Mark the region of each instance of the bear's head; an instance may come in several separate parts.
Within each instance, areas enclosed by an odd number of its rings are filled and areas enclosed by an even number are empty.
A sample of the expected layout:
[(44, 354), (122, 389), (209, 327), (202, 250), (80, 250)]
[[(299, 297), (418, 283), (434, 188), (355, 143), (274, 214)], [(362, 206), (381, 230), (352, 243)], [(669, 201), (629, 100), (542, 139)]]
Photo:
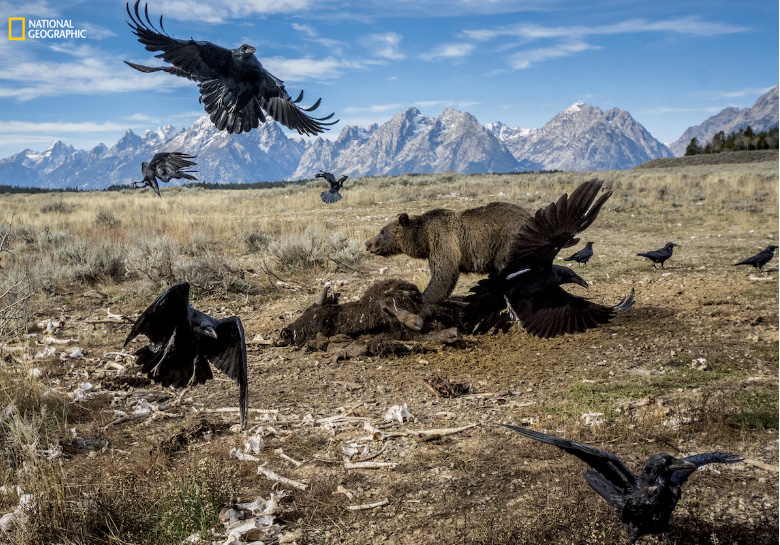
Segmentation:
[(365, 242), (366, 250), (370, 253), (381, 256), (389, 256), (399, 254), (404, 251), (402, 244), (406, 232), (411, 223), (408, 213), (401, 213), (397, 220), (387, 224), (380, 231), (378, 235)]

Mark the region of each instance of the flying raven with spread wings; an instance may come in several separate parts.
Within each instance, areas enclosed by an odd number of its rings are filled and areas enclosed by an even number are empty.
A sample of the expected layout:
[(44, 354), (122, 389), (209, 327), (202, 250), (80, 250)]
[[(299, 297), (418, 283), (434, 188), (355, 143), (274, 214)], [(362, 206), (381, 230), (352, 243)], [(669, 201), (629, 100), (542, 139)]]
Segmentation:
[(322, 178), (329, 182), (330, 186), (328, 190), (322, 192), (321, 197), (322, 201), (327, 204), (331, 204), (340, 201), (342, 197), (339, 192), (342, 187), (344, 182), (349, 177), (345, 174), (337, 181), (332, 173), (320, 170), (319, 173), (315, 174), (315, 178)]
[(537, 441), (555, 446), (587, 463), (592, 469), (584, 473), (585, 480), (615, 511), (629, 533), (629, 544), (633, 544), (640, 536), (668, 531), (670, 518), (681, 496), (682, 486), (691, 474), (700, 467), (710, 463), (735, 463), (743, 460), (732, 453), (713, 452), (698, 454), (679, 459), (663, 453), (655, 454), (649, 457), (642, 473), (638, 476), (633, 474), (619, 458), (612, 453), (581, 443), (525, 428), (501, 424), (506, 427)]
[(142, 162), (142, 173), (144, 180), (137, 182), (133, 182), (133, 188), (151, 187), (159, 197), (161, 195), (157, 181), (158, 177), (163, 182), (168, 182), (172, 179), (186, 179), (198, 181), (196, 177), (191, 175), (198, 171), (184, 170), (197, 164), (190, 160), (196, 157), (179, 152), (161, 152), (155, 154), (150, 162)]
[(146, 73), (162, 71), (198, 82), (200, 90), (200, 99), (216, 128), (231, 133), (247, 132), (265, 122), (266, 114), (283, 125), (304, 135), (316, 135), (339, 121), (328, 121), (334, 114), (318, 118), (306, 114), (319, 106), (321, 98), (308, 108), (302, 108), (297, 105), (303, 99), (303, 92), (293, 101), (285, 89), (283, 82), (264, 69), (255, 55), (256, 48), (246, 44), (234, 49), (227, 49), (207, 41), (183, 40), (170, 37), (164, 29), (161, 15), (159, 32), (149, 18), (147, 4), (142, 17), (139, 11), (140, 0), (136, 0), (133, 14), (127, 3), (126, 8), (131, 21), (127, 23), (148, 51), (162, 51), (156, 57), (161, 58), (171, 66), (149, 67), (125, 61), (129, 66)]
[(236, 316), (220, 319), (216, 319), (193, 308), (189, 303), (189, 283), (181, 282), (174, 285), (157, 297), (136, 321), (124, 343), (124, 347), (138, 335), (145, 335), (149, 340), (149, 344), (135, 352), (137, 362), (150, 379), (167, 387), (182, 388), (204, 383), (213, 378), (209, 362), (229, 376), (239, 387), (239, 407), (241, 428), (246, 429), (248, 408), (247, 355), (243, 327), (240, 319)]
[(466, 331), (475, 334), (507, 329), (512, 319), (519, 321), (528, 333), (543, 338), (584, 331), (608, 322), (616, 311), (629, 308), (633, 303), (633, 291), (614, 306), (604, 306), (571, 294), (560, 286), (566, 283), (575, 283), (587, 288), (587, 282), (569, 268), (553, 264), (553, 260), (561, 249), (572, 246), (580, 240), (573, 237), (592, 224), (603, 205), (613, 192), (607, 190), (596, 199), (603, 182), (594, 179), (580, 185), (570, 195), (563, 194), (558, 201), (538, 210), (515, 237), (510, 248), (509, 259), (503, 269), (478, 282), (465, 299), (467, 305), (464, 310), (463, 324)]

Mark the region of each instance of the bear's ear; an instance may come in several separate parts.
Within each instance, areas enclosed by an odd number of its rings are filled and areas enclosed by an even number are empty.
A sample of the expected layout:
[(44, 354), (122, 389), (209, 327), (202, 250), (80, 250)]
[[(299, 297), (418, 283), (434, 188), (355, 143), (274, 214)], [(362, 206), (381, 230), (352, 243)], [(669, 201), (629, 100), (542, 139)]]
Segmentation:
[(403, 213), (399, 215), (398, 222), (401, 226), (406, 227), (410, 225), (410, 219), (407, 213)]

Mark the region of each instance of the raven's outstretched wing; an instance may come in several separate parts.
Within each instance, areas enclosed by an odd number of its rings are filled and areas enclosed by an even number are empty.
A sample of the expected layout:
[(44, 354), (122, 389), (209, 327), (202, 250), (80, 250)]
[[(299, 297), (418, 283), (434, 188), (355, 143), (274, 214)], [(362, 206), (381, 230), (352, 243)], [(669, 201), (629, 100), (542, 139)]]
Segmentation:
[(164, 29), (161, 15), (159, 24), (160, 30), (155, 28), (148, 15), (148, 5), (145, 5), (143, 18), (139, 11), (140, 0), (137, 0), (134, 6), (134, 14), (130, 11), (129, 2), (126, 6), (127, 12), (132, 21), (127, 23), (138, 38), (148, 51), (162, 51), (156, 57), (170, 63), (173, 67), (162, 67), (154, 68), (128, 63), (132, 67), (145, 72), (149, 72), (162, 70), (175, 75), (198, 81), (203, 81), (228, 75), (223, 70), (229, 65), (232, 55), (230, 50), (206, 41), (184, 40), (173, 38), (166, 33)]
[(595, 199), (602, 186), (602, 181), (593, 179), (578, 186), (571, 195), (563, 194), (558, 201), (538, 210), (515, 237), (510, 248), (508, 261), (504, 269), (509, 272), (517, 270), (540, 263), (551, 262), (562, 248), (570, 247), (579, 241), (573, 236), (584, 230), (592, 224), (607, 199), (612, 195), (612, 191), (607, 191)]
[[(690, 456), (682, 459), (688, 462), (695, 464), (697, 468), (710, 463), (737, 463), (745, 459), (731, 453), (715, 452), (709, 452)], [(678, 469), (673, 472), (670, 480), (675, 484), (679, 486), (683, 484), (687, 479), (696, 469)]]
[(204, 353), (210, 362), (233, 380), (239, 387), (240, 391), (239, 402), (241, 429), (246, 427), (248, 407), (248, 386), (247, 357), (243, 326), (240, 319), (236, 316), (219, 320), (215, 328), (217, 339), (204, 341)]
[(186, 170), (182, 170), (196, 165), (195, 161), (190, 161), (196, 157), (180, 152), (161, 152), (154, 155), (149, 164), (154, 170), (155, 175), (164, 182), (168, 182), (172, 178), (184, 178), (197, 181), (197, 177), (190, 175), (198, 171)]
[(568, 333), (579, 333), (609, 322), (617, 311), (629, 309), (633, 305), (634, 289), (615, 306), (605, 306), (571, 294), (558, 286), (552, 286), (535, 294), (530, 299), (526, 298), (513, 299), (511, 291), (505, 297), (511, 311), (529, 334), (542, 338), (556, 337)]
[(609, 452), (574, 441), (520, 427), (501, 424), (506, 427), (538, 441), (555, 446), (577, 457), (586, 463), (603, 476), (610, 483), (619, 490), (623, 491), (637, 486), (638, 479), (623, 463), (618, 457)]
[(150, 340), (150, 347), (156, 352), (163, 350), (177, 327), (187, 326), (187, 316), (189, 305), (189, 283), (181, 282), (174, 285), (157, 297), (153, 303), (146, 309), (134, 324), (123, 345), (126, 346), (134, 338), (140, 334), (147, 336)]
[(315, 174), (315, 178), (322, 178), (329, 182), (332, 185), (337, 183), (336, 180), (335, 176), (331, 173), (320, 170), (319, 173)]

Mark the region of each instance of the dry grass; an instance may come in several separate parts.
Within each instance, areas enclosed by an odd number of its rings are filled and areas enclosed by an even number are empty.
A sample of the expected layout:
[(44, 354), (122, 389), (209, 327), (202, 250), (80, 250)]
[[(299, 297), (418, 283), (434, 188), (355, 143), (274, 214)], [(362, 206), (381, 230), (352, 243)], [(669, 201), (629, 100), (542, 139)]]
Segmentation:
[[(775, 282), (750, 283), (731, 263), (777, 241), (778, 171), (776, 162), (743, 164), (703, 165), (596, 173), (615, 193), (586, 237), (597, 241), (595, 258), (584, 272), (597, 299), (637, 288), (637, 309), (610, 328), (544, 343), (516, 331), (472, 343), (467, 350), (338, 364), (275, 348), (250, 353), (253, 404), (327, 415), (349, 396), (340, 383), (360, 386), (358, 394), (374, 411), (411, 396), (421, 414), (460, 413), (489, 422), (527, 423), (611, 449), (634, 462), (654, 452), (694, 450), (699, 439), (710, 448), (761, 451), (765, 442), (775, 449), (766, 455), (776, 460), (778, 342), (762, 337), (746, 341), (746, 335), (766, 335), (777, 322)], [(464, 175), (449, 174), (350, 179), (340, 204), (325, 207), (319, 199), (321, 184), (240, 191), (164, 188), (162, 200), (146, 191), (74, 194), (10, 195), (0, 196), (0, 259), (0, 331), (4, 342), (33, 343), (22, 336), (34, 321), (63, 311), (74, 317), (81, 345), (96, 348), (86, 371), (100, 377), (100, 351), (120, 343), (121, 331), (82, 324), (79, 320), (112, 304), (137, 312), (165, 285), (184, 278), (194, 284), (198, 306), (241, 313), (249, 337), (260, 332), (265, 338), (307, 304), (323, 280), (340, 280), (350, 296), (357, 296), (381, 266), (423, 287), (428, 280), (423, 261), (368, 258), (362, 243), (400, 212), (418, 213), (437, 207), (463, 209), (502, 199), (536, 209), (595, 175), (588, 173)], [(47, 460), (41, 450), (70, 436), (71, 426), (94, 437), (113, 416), (106, 397), (82, 407), (54, 391), (81, 378), (79, 367), (52, 361), (40, 380), (30, 377), (31, 363), (8, 352), (0, 364), (0, 485), (19, 486), (36, 497), (37, 521), (4, 538), (14, 545), (37, 543), (178, 543), (188, 535), (215, 527), (215, 512), (237, 498), (253, 499), (271, 488), (225, 459), (234, 437), (221, 437), (213, 446), (195, 445), (165, 458), (149, 454), (155, 443), (180, 431), (181, 420), (111, 431), (111, 451), (89, 458)], [(310, 489), (290, 496), (285, 524), (305, 530), (304, 543), (380, 543), (391, 537), (398, 543), (508, 544), (513, 543), (613, 543), (624, 536), (612, 515), (581, 479), (582, 465), (542, 446), (487, 426), (472, 434), (425, 443), (402, 440), (388, 446), (400, 462), (397, 472), (365, 475), (319, 466), (309, 475)], [(763, 518), (740, 520), (716, 486), (728, 487), (728, 498), (739, 497), (747, 482), (763, 493), (772, 487), (725, 470), (722, 475), (700, 475), (678, 512), (669, 543), (765, 543), (777, 526), (777, 498), (765, 505)], [(513, 407), (429, 398), (419, 379), (434, 372), (486, 390), (522, 392), (536, 401)], [(340, 455), (339, 432), (283, 430), (268, 443), (309, 461), (316, 454)], [(679, 242), (666, 279), (633, 254), (662, 246), (668, 240)], [(385, 510), (347, 513), (339, 485), (367, 499), (390, 498)], [(662, 413), (632, 406), (650, 396), (666, 400)], [(587, 412), (604, 412), (604, 427), (585, 426), (580, 416)], [(19, 498), (0, 494), (0, 514), (12, 510)], [(690, 358), (707, 356), (711, 371), (690, 369)], [(759, 317), (737, 315), (734, 306), (755, 308)], [(99, 291), (106, 300), (96, 305), (82, 295)], [(577, 361), (586, 353), (594, 356), (587, 368)], [(629, 366), (649, 374), (626, 375)], [(673, 418), (687, 426), (665, 426)], [(676, 301), (686, 310), (671, 312)]]

